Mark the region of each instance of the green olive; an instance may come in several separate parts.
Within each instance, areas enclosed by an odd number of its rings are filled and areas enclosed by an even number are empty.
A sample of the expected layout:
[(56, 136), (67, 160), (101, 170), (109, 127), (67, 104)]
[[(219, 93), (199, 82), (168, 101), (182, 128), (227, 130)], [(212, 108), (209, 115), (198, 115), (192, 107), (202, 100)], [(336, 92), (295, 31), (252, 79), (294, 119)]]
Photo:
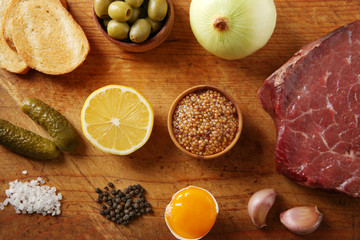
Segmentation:
[(122, 1), (115, 1), (110, 4), (108, 10), (108, 14), (112, 19), (125, 22), (125, 21), (129, 20), (132, 15), (133, 11), (131, 7), (126, 3)]
[(146, 20), (150, 23), (151, 27), (151, 33), (155, 33), (159, 31), (160, 30), (162, 26), (162, 22), (160, 21), (155, 21), (150, 18), (151, 17), (146, 17)]
[(143, 3), (144, 0), (125, 0), (125, 2), (129, 4), (131, 7), (136, 8), (140, 7)]
[(103, 24), (105, 28), (106, 28), (108, 24), (111, 19), (109, 18), (107, 18), (103, 20)]
[(130, 28), (128, 24), (123, 22), (119, 22), (115, 20), (110, 20), (107, 27), (107, 32), (109, 36), (115, 39), (119, 40), (123, 40), (127, 38)]
[(94, 10), (96, 14), (99, 18), (107, 18), (108, 16), (108, 9), (109, 5), (114, 1), (112, 0), (94, 0)]
[(136, 43), (141, 43), (145, 41), (146, 41), (150, 34), (151, 30), (151, 26), (149, 22), (145, 19), (138, 19), (132, 26), (130, 30), (129, 37), (130, 35), (130, 40)]
[(127, 22), (130, 24), (132, 24), (138, 19), (142, 12), (142, 9), (140, 8), (133, 8), (133, 13), (131, 17)]
[(168, 8), (167, 0), (149, 0), (149, 3), (147, 11), (148, 11), (148, 16), (155, 21), (161, 21), (166, 17)]
[[(144, 0), (144, 1), (141, 7), (145, 9), (147, 12), (149, 1), (150, 0)], [(146, 12), (146, 14), (147, 14), (147, 13)]]

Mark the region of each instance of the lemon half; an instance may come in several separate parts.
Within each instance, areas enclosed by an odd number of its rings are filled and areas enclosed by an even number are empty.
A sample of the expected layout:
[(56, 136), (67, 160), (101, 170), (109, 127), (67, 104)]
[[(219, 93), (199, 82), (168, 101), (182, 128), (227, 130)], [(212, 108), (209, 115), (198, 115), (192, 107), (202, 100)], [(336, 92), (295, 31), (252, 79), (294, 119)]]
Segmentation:
[(149, 102), (137, 91), (130, 87), (115, 85), (108, 85), (93, 92), (86, 100), (81, 112), (81, 119), (82, 129), (85, 136), (94, 146), (105, 152), (120, 155), (127, 155), (142, 147), (146, 143), (150, 136), (153, 128), (154, 116), (153, 110)]

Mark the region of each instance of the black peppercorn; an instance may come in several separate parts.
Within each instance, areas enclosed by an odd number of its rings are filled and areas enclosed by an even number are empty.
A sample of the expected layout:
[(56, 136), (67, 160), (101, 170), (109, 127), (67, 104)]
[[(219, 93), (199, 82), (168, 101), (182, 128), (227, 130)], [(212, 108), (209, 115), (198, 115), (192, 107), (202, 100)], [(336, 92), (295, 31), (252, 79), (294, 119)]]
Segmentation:
[[(145, 213), (149, 213), (152, 212), (151, 204), (147, 202), (143, 194), (145, 190), (140, 184), (134, 185), (130, 185), (122, 191), (114, 189), (115, 187), (113, 183), (109, 182), (104, 188), (106, 191), (96, 188), (95, 191), (98, 195), (96, 202), (100, 204), (101, 209), (99, 209), (99, 213), (104, 216), (108, 219), (118, 224), (128, 225), (130, 220), (132, 220), (140, 216)], [(110, 191), (109, 187), (112, 188)], [(105, 202), (102, 204), (100, 203)], [(107, 205), (103, 204), (106, 203)]]

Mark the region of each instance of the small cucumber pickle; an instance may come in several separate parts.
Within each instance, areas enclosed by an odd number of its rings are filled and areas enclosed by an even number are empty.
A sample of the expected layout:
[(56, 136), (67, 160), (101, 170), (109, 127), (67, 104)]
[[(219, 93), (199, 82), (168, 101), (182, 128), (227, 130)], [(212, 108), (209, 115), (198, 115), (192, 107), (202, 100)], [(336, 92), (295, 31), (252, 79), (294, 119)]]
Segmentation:
[(25, 113), (33, 120), (44, 128), (54, 140), (56, 146), (62, 151), (71, 151), (75, 150), (78, 144), (78, 135), (76, 131), (72, 125), (66, 120), (66, 118), (53, 108), (49, 106), (40, 100), (35, 98), (26, 98), (23, 102), (21, 108), (24, 113)]
[[(108, 35), (114, 39), (127, 42), (142, 43), (149, 39), (161, 30), (168, 12), (168, 4), (167, 0), (94, 0), (94, 11)], [(149, 25), (150, 23), (150, 33), (149, 30)], [(146, 20), (149, 23), (145, 23)]]
[(6, 120), (0, 119), (0, 144), (12, 151), (21, 155), (34, 159), (43, 160), (54, 159), (58, 157), (60, 153), (53, 141), (52, 141), (32, 132), (12, 124)]

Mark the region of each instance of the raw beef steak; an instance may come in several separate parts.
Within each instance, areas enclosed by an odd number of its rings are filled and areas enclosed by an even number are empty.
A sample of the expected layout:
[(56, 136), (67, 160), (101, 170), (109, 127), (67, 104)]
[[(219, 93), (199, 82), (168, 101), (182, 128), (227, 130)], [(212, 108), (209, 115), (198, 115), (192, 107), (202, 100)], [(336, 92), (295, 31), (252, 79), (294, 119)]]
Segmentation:
[(263, 107), (273, 118), (277, 132), (277, 143), (275, 151), (276, 167), (279, 172), (302, 185), (340, 191), (355, 197), (359, 197), (360, 189), (360, 41), (360, 21), (356, 21), (332, 32), (326, 36), (305, 46), (286, 63), (266, 80), (258, 93)]

